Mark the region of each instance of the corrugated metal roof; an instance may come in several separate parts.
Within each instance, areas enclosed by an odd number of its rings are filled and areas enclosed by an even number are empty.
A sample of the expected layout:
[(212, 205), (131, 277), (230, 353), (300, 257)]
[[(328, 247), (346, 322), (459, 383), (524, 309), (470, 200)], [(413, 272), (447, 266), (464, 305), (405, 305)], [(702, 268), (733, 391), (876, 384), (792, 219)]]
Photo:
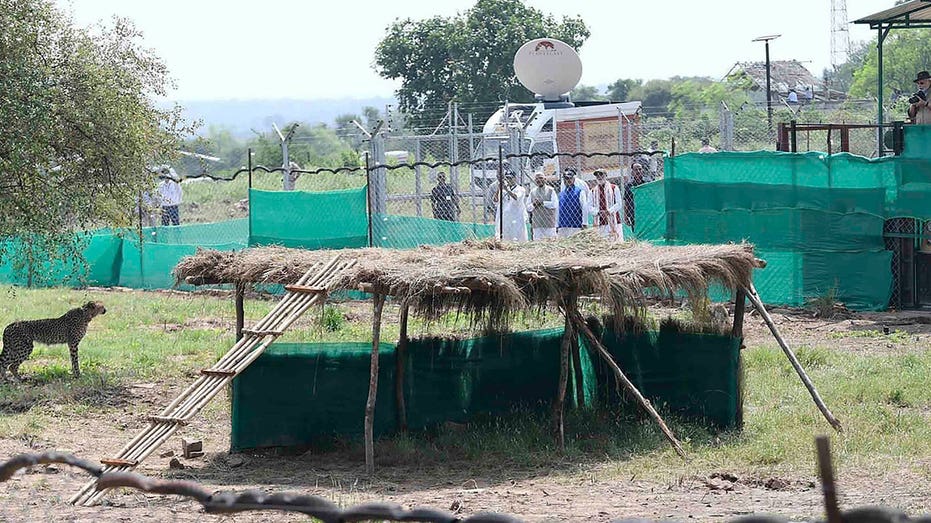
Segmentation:
[(856, 24), (870, 24), (872, 28), (881, 25), (892, 25), (893, 27), (926, 26), (931, 25), (931, 0), (912, 0), (903, 4), (891, 8), (859, 19), (853, 22)]

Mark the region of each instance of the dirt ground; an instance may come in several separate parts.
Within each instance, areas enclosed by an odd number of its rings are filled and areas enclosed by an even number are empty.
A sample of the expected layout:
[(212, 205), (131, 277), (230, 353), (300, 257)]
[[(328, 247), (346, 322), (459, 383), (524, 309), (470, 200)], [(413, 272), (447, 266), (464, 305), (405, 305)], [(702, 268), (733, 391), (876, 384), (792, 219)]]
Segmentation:
[[(367, 501), (389, 501), (409, 508), (424, 506), (468, 515), (489, 510), (518, 516), (529, 521), (607, 521), (617, 518), (632, 518), (725, 521), (750, 513), (778, 513), (799, 521), (823, 514), (821, 493), (814, 473), (792, 477), (751, 477), (725, 470), (664, 482), (645, 477), (614, 479), (608, 463), (579, 465), (556, 463), (545, 469), (532, 469), (505, 462), (496, 469), (478, 469), (467, 461), (432, 464), (393, 463), (382, 451), (377, 475), (373, 480), (364, 475), (363, 456), (342, 452), (288, 456), (229, 455), (229, 411), (221, 406), (198, 418), (183, 432), (202, 436), (207, 454), (202, 458), (181, 460), (185, 469), (170, 469), (165, 450), (180, 454), (180, 437), (174, 438), (136, 470), (152, 477), (196, 480), (210, 490), (234, 490), (295, 491), (322, 496), (344, 507)], [(230, 516), (207, 516), (195, 502), (129, 491), (112, 492), (102, 505), (90, 508), (70, 506), (67, 501), (89, 478), (81, 472), (63, 465), (35, 467), (0, 485), (0, 521), (306, 521), (302, 515), (254, 511)], [(115, 452), (144, 427), (144, 416), (157, 411), (184, 387), (187, 383), (136, 383), (112, 401), (122, 409), (122, 415), (60, 412), (59, 426), (46, 428), (43, 440), (0, 440), (0, 459), (22, 453), (56, 449), (94, 460)], [(918, 312), (862, 314), (842, 313), (843, 317), (827, 320), (812, 317), (809, 312), (777, 309), (771, 312), (783, 334), (795, 348), (812, 344), (831, 349), (878, 354), (927, 349), (931, 330), (931, 314)], [(882, 503), (908, 509), (912, 515), (931, 512), (926, 480), (912, 472), (908, 470), (889, 470), (881, 478), (870, 472), (844, 471), (840, 502), (846, 507)], [(759, 316), (749, 315), (744, 326), (747, 346), (775, 344)], [(856, 331), (882, 331), (885, 326), (896, 343), (873, 332), (863, 335)]]

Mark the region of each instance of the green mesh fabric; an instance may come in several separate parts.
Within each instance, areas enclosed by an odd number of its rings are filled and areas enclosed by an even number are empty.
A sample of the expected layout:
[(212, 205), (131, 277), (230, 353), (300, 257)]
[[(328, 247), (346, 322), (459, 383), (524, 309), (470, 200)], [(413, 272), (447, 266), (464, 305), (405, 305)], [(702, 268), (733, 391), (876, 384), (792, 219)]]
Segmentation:
[(658, 180), (632, 188), (634, 195), (635, 226), (634, 231), (635, 237), (641, 240), (660, 240), (665, 237), (666, 231), (665, 189), (663, 180)]
[[(658, 332), (648, 332), (637, 334), (620, 334), (608, 332), (602, 338), (612, 357), (641, 393), (662, 409), (675, 412), (686, 418), (700, 420), (709, 425), (720, 428), (732, 428), (738, 425), (739, 385), (739, 355), (740, 339), (713, 335), (694, 334), (662, 329)], [(612, 371), (603, 360), (596, 360), (595, 365), (596, 378), (599, 385), (599, 397), (608, 405), (631, 401), (614, 386)]]
[(118, 285), (121, 256), (122, 239), (116, 235), (106, 231), (94, 234), (90, 233), (79, 235), (78, 240), (82, 248), (83, 263), (75, 261), (50, 261), (50, 257), (39, 252), (34, 258), (32, 269), (34, 280), (30, 283), (29, 270), (25, 263), (25, 246), (21, 240), (9, 240), (3, 243), (2, 252), (2, 264), (0, 264), (0, 282), (18, 285), (55, 285), (78, 286), (92, 285), (97, 286), (109, 286)]
[(466, 222), (453, 222), (420, 217), (383, 214), (376, 214), (373, 218), (373, 242), (376, 247), (382, 247), (404, 249), (412, 248), (422, 245), (439, 245), (461, 241), (467, 239), (475, 239), (490, 238), (495, 234), (494, 225)]
[[(768, 262), (767, 268), (755, 272), (754, 282), (764, 301), (775, 304), (802, 305), (811, 299), (832, 294), (852, 308), (864, 310), (886, 309), (892, 288), (891, 252), (884, 249), (883, 228), (886, 220), (898, 217), (931, 220), (931, 160), (925, 153), (931, 146), (931, 133), (920, 126), (906, 126), (906, 154), (872, 160), (848, 154), (761, 152), (742, 153), (686, 154), (665, 160), (662, 200), (654, 187), (644, 186), (635, 190), (639, 238), (671, 244), (721, 243), (747, 241), (754, 244), (760, 257)], [(658, 206), (663, 205), (662, 219), (656, 219)]]
[(368, 245), (368, 229), (366, 188), (321, 192), (290, 192), (250, 190), (250, 210), (251, 230), (250, 245), (278, 245), (289, 247), (313, 249), (332, 248), (363, 247)]
[(927, 160), (931, 160), (931, 126), (927, 125), (915, 125), (904, 128), (904, 149), (902, 156), (908, 158), (919, 158)]
[[(274, 446), (307, 446), (341, 436), (361, 436), (368, 387), (371, 344), (365, 343), (327, 343), (323, 344), (274, 344), (232, 383), (232, 450)], [(405, 398), (409, 428), (419, 430), (449, 421), (465, 422), (480, 414), (505, 415), (517, 408), (547, 413), (558, 383), (561, 328), (461, 340), (435, 339), (410, 340), (405, 371)], [(734, 427), (737, 419), (738, 393), (737, 340), (723, 337), (680, 334), (649, 334), (623, 338), (611, 335), (606, 344), (624, 369), (650, 399), (662, 403), (666, 409), (717, 427)], [(395, 346), (381, 343), (375, 426), (377, 436), (395, 432)], [(584, 349), (581, 353), (584, 404), (590, 407), (617, 408), (614, 377)], [(567, 405), (576, 405), (574, 382), (568, 382)]]

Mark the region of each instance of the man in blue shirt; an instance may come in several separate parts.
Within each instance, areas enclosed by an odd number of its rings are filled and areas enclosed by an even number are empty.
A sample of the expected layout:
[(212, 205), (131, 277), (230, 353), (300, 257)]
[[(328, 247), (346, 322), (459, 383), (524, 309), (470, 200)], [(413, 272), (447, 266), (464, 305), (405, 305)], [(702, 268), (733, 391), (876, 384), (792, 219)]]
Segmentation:
[(559, 195), (557, 226), (557, 237), (567, 237), (577, 233), (585, 226), (585, 218), (587, 210), (588, 196), (588, 189), (585, 183), (576, 178), (574, 169), (568, 168), (563, 175), (563, 181)]

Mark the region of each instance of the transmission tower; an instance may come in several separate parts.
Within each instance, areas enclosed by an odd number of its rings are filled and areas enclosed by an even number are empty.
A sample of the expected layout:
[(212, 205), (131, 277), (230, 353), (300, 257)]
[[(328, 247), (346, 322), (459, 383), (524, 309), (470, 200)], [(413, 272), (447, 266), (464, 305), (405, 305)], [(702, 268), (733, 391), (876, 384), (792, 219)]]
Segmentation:
[(850, 50), (850, 43), (847, 14), (846, 0), (831, 0), (831, 66), (833, 71), (837, 71), (838, 67), (847, 62)]

